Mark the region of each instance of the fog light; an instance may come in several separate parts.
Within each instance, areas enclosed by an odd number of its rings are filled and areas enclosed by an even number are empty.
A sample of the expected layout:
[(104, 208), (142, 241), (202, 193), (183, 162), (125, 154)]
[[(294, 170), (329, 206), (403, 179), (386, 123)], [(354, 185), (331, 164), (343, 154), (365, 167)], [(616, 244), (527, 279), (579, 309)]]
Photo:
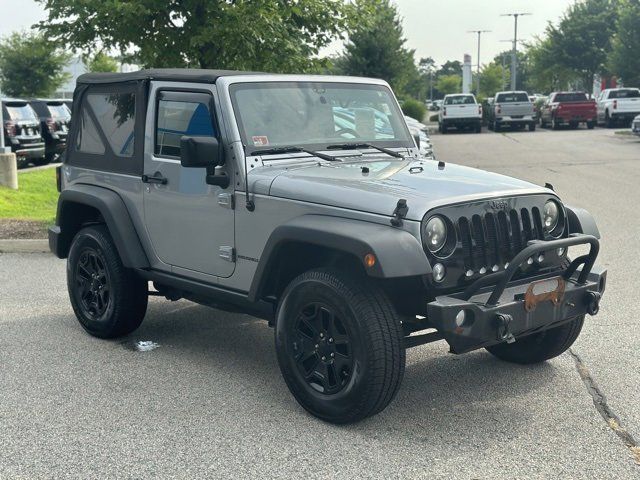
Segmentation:
[(446, 271), (444, 265), (440, 263), (438, 263), (434, 265), (433, 270), (433, 277), (436, 282), (440, 282), (444, 279)]
[(565, 254), (566, 251), (564, 247), (561, 247), (556, 250), (558, 256), (561, 257)]
[(473, 270), (467, 270), (465, 274), (468, 278), (469, 277), (473, 276), (474, 273)]
[(485, 274), (487, 270), (486, 269), (485, 267), (481, 267), (479, 271), (480, 274)]
[(498, 265), (494, 265), (492, 268), (493, 273), (494, 272), (497, 272), (499, 270), (499, 266)]
[(528, 265), (532, 265), (534, 261), (532, 257), (530, 257), (529, 259), (528, 257), (527, 263)]
[(457, 327), (462, 327), (463, 323), (464, 325), (466, 315), (464, 310), (460, 310), (457, 314), (455, 318), (455, 322)]
[(540, 254), (537, 258), (538, 263), (542, 263), (543, 262), (545, 257), (544, 256), (543, 254)]

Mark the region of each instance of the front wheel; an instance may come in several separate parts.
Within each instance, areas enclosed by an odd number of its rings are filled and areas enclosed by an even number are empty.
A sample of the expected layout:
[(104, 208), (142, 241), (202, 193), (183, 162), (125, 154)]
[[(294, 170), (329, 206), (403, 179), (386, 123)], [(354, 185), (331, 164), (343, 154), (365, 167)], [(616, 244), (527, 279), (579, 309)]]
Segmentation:
[(574, 342), (580, 334), (584, 320), (584, 316), (580, 316), (563, 325), (524, 337), (511, 344), (503, 343), (486, 348), (491, 354), (504, 361), (521, 364), (533, 364), (543, 362), (558, 356), (566, 351)]
[(111, 237), (106, 227), (101, 224), (84, 228), (77, 233), (71, 246), (67, 264), (67, 279), (69, 295), (73, 309), (80, 324), (89, 334), (101, 338), (114, 338), (129, 334), (139, 327), (145, 315), (148, 301), (148, 283), (136, 276), (134, 272), (124, 267)]
[(333, 423), (348, 423), (355, 422), (382, 411), (394, 397), (402, 380), (405, 366), (405, 354), (401, 322), (387, 296), (366, 279), (335, 270), (318, 269), (306, 272), (293, 280), (283, 293), (276, 315), (275, 340), (279, 365), (288, 388), (302, 407), (318, 418)]

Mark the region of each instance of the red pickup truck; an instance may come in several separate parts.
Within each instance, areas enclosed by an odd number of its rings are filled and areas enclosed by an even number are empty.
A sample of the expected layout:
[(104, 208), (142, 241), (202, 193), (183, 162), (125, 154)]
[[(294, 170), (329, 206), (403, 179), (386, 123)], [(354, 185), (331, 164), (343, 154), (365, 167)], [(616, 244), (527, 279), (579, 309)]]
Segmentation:
[(577, 128), (580, 123), (586, 123), (588, 129), (594, 129), (597, 119), (597, 109), (595, 100), (589, 100), (585, 92), (555, 92), (550, 95), (548, 99), (542, 107), (540, 114), (540, 126), (545, 127), (550, 124), (554, 130), (558, 128), (562, 125), (567, 125), (571, 128)]

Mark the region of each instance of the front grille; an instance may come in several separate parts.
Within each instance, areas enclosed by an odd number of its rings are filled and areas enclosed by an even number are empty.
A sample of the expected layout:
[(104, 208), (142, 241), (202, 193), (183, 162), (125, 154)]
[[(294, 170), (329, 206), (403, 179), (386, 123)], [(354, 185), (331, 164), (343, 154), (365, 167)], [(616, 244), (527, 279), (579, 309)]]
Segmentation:
[(459, 217), (456, 223), (458, 237), (462, 247), (462, 255), (465, 269), (474, 273), (495, 270), (502, 268), (524, 248), (530, 240), (543, 240), (544, 236), (541, 213), (538, 207), (500, 211), (496, 213), (488, 212), (467, 217)]

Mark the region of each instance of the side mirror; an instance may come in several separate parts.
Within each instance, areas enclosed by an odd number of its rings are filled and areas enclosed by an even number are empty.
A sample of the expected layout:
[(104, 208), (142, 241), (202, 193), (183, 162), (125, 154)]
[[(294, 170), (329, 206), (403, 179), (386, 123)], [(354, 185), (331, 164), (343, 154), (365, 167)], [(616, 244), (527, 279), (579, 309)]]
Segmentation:
[(200, 168), (215, 167), (222, 164), (223, 157), (218, 140), (213, 137), (202, 137), (182, 136), (180, 141), (181, 151), (181, 166), (188, 168)]

